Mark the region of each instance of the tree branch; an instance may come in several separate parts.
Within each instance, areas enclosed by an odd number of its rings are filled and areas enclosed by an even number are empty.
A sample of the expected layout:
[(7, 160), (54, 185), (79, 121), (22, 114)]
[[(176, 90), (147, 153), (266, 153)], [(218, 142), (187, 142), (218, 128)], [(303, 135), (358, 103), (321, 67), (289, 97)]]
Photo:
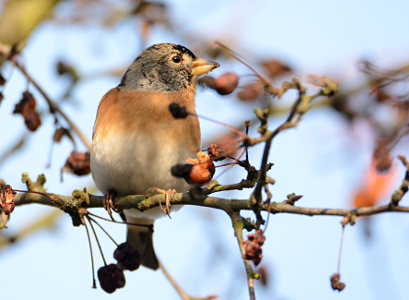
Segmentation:
[(37, 82), (26, 70), (21, 64), (16, 61), (15, 62), (16, 67), (20, 70), (30, 83), (32, 83), (35, 88), (36, 88), (46, 101), (49, 107), (50, 111), (51, 112), (55, 111), (56, 112), (61, 115), (61, 116), (68, 124), (77, 135), (84, 145), (86, 146), (89, 151), (91, 147), (91, 145), (88, 139), (82, 132), (79, 128), (65, 113), (48, 95)]
[(249, 289), (249, 299), (251, 300), (255, 300), (254, 277), (255, 272), (253, 270), (251, 264), (249, 260), (244, 259), (245, 254), (245, 250), (243, 244), (243, 231), (244, 225), (239, 212), (234, 211), (229, 214), (230, 218), (231, 218), (232, 224), (234, 231), (235, 236), (237, 240), (241, 255), (245, 268), (246, 272), (248, 289)]
[[(409, 213), (409, 206), (403, 206), (386, 205), (376, 206), (369, 206), (351, 209), (329, 208), (316, 208), (295, 206), (285, 202), (280, 202), (264, 203), (260, 210), (274, 214), (281, 213), (286, 213), (313, 216), (319, 215), (330, 216), (343, 216), (354, 215), (357, 217), (367, 216), (387, 212), (398, 212)], [(70, 196), (51, 194), (44, 195), (29, 193), (19, 193), (15, 196), (14, 201), (16, 206), (30, 204), (41, 204), (60, 208), (64, 210), (66, 207), (103, 208), (104, 197), (88, 194), (88, 201), (80, 201), (78, 195)], [(252, 203), (249, 199), (227, 199), (216, 197), (207, 197), (202, 200), (194, 200), (187, 194), (176, 193), (171, 202), (172, 205), (192, 205), (219, 209), (224, 211), (229, 214), (234, 211), (247, 210), (253, 210)], [(160, 203), (165, 206), (165, 196), (160, 194), (146, 197), (145, 195), (134, 195), (119, 197), (114, 200), (114, 204), (117, 209), (126, 209), (135, 208), (144, 211), (159, 206)]]

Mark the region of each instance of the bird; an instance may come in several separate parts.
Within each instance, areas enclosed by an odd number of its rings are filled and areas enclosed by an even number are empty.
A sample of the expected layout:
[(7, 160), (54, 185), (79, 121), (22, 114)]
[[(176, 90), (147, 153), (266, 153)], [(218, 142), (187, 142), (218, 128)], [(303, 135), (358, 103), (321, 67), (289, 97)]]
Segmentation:
[[(108, 197), (114, 193), (119, 196), (135, 194), (146, 194), (148, 190), (165, 191), (167, 197), (174, 192), (186, 192), (189, 186), (184, 179), (172, 176), (171, 171), (172, 166), (182, 163), (200, 148), (201, 138), (200, 124), (195, 111), (195, 96), (198, 77), (220, 66), (215, 62), (197, 57), (187, 48), (181, 45), (172, 43), (159, 43), (151, 46), (140, 53), (125, 72), (118, 86), (109, 90), (102, 98), (99, 104), (94, 125), (90, 155), (91, 173), (97, 188)], [(155, 270), (160, 266), (153, 247), (152, 235), (153, 231), (149, 226), (135, 226), (128, 223), (152, 225), (156, 219), (166, 214), (158, 207), (141, 212), (136, 209), (127, 209), (123, 211), (127, 224), (127, 241), (142, 255), (142, 266)], [(186, 107), (190, 115), (182, 120), (174, 118), (168, 108), (172, 102)]]

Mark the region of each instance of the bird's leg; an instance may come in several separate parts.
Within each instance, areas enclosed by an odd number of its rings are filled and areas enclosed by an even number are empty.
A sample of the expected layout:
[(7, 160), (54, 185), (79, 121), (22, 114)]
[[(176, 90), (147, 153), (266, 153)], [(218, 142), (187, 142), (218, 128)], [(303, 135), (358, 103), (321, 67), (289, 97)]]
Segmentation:
[(115, 190), (111, 189), (110, 188), (104, 196), (104, 200), (103, 204), (104, 208), (108, 213), (113, 222), (114, 221), (116, 220), (113, 217), (112, 210), (116, 211), (115, 207), (114, 206), (113, 199), (117, 196), (117, 192)]
[(159, 202), (160, 209), (167, 215), (169, 216), (171, 208), (171, 203), (170, 203), (174, 196), (176, 192), (176, 190), (174, 189), (169, 189), (165, 190), (158, 188), (154, 187), (149, 189), (148, 189), (147, 193), (150, 194), (155, 193), (160, 194), (164, 194), (165, 196), (165, 207), (162, 206), (161, 202)]

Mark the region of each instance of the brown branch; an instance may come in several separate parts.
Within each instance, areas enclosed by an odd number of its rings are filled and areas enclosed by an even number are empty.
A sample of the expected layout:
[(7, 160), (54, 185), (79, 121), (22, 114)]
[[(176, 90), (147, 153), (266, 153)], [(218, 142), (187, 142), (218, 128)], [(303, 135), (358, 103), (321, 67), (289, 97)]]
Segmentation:
[(174, 279), (167, 270), (161, 262), (159, 262), (159, 267), (162, 271), (165, 276), (174, 288), (181, 298), (183, 300), (190, 300), (191, 298), (180, 286)]
[(409, 163), (404, 155), (398, 155), (398, 159), (399, 158), (406, 169), (405, 175), (401, 184), (399, 188), (393, 192), (390, 204), (394, 206), (399, 204), (399, 203), (405, 194), (407, 193), (409, 184)]
[(250, 261), (244, 259), (245, 255), (245, 251), (243, 243), (243, 231), (244, 225), (239, 212), (235, 211), (234, 211), (230, 213), (229, 213), (234, 231), (235, 236), (237, 240), (241, 255), (245, 268), (246, 272), (248, 289), (249, 289), (249, 296), (250, 300), (255, 300), (254, 277), (255, 273), (252, 268)]
[[(373, 206), (369, 206), (351, 209), (325, 208), (316, 208), (295, 206), (284, 202), (273, 202), (271, 203), (264, 203), (260, 210), (269, 212), (273, 214), (282, 213), (286, 213), (313, 216), (319, 215), (330, 216), (343, 216), (354, 215), (358, 217), (373, 215), (388, 212), (400, 212), (409, 213), (409, 206), (393, 206), (389, 205)], [(224, 211), (229, 214), (234, 211), (247, 210), (252, 210), (252, 202), (247, 199), (237, 200), (239, 199), (225, 199), (211, 196), (199, 201), (197, 200), (192, 200), (188, 194), (177, 193), (171, 201), (171, 205), (193, 205), (219, 209)], [(15, 196), (14, 201), (16, 206), (31, 204), (41, 204), (61, 208), (68, 206), (76, 206), (77, 201), (75, 197), (50, 194), (48, 197), (40, 194), (24, 193), (19, 193)], [(126, 209), (135, 208), (142, 211), (159, 206), (160, 203), (165, 206), (165, 196), (160, 194), (147, 197), (143, 195), (134, 195), (119, 197), (114, 200), (114, 204), (117, 209)], [(82, 201), (80, 206), (90, 208), (103, 208), (104, 196), (89, 195), (89, 202)]]
[(36, 88), (46, 101), (48, 105), (51, 112), (58, 112), (58, 113), (68, 124), (77, 135), (83, 143), (87, 148), (89, 151), (91, 147), (91, 145), (88, 139), (76, 125), (65, 113), (48, 95), (44, 90), (30, 74), (26, 71), (25, 67), (16, 61), (15, 62), (16, 67), (20, 70), (30, 83)]
[[(259, 203), (262, 201), (261, 192), (266, 183), (266, 174), (268, 170), (268, 158), (273, 138), (279, 133), (284, 130), (288, 128), (294, 127), (299, 120), (299, 117), (295, 121), (293, 120), (297, 115), (301, 116), (303, 112), (299, 108), (304, 101), (305, 92), (305, 88), (300, 84), (298, 80), (293, 79), (291, 83), (282, 86), (287, 88), (285, 89), (295, 88), (299, 90), (299, 95), (290, 112), (288, 116), (285, 121), (272, 132), (266, 132), (262, 137), (266, 138), (265, 143), (262, 159), (259, 175), (258, 181), (253, 193), (254, 198), (257, 203)], [(265, 118), (259, 118), (263, 126), (267, 120), (268, 116)], [(309, 97), (309, 101), (311, 101), (312, 97)], [(254, 141), (249, 144), (253, 145)]]

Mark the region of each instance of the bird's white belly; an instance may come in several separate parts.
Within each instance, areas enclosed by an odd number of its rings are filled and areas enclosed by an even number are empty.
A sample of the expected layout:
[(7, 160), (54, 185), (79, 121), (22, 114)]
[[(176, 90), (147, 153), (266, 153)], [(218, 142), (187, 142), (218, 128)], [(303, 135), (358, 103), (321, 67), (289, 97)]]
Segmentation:
[[(191, 149), (177, 141), (162, 140), (156, 135), (145, 135), (140, 132), (126, 136), (119, 136), (111, 133), (102, 140), (98, 140), (97, 135), (92, 146), (91, 157), (91, 168), (94, 181), (99, 190), (104, 193), (111, 189), (115, 190), (119, 195), (140, 194), (145, 194), (149, 188), (154, 187), (165, 189), (176, 189), (177, 193), (186, 191), (188, 186), (184, 180), (171, 175), (170, 168), (174, 165), (180, 163), (184, 163), (187, 158), (192, 155)], [(142, 213), (134, 209), (125, 213), (131, 216), (155, 219), (163, 214), (159, 209), (155, 208)]]

